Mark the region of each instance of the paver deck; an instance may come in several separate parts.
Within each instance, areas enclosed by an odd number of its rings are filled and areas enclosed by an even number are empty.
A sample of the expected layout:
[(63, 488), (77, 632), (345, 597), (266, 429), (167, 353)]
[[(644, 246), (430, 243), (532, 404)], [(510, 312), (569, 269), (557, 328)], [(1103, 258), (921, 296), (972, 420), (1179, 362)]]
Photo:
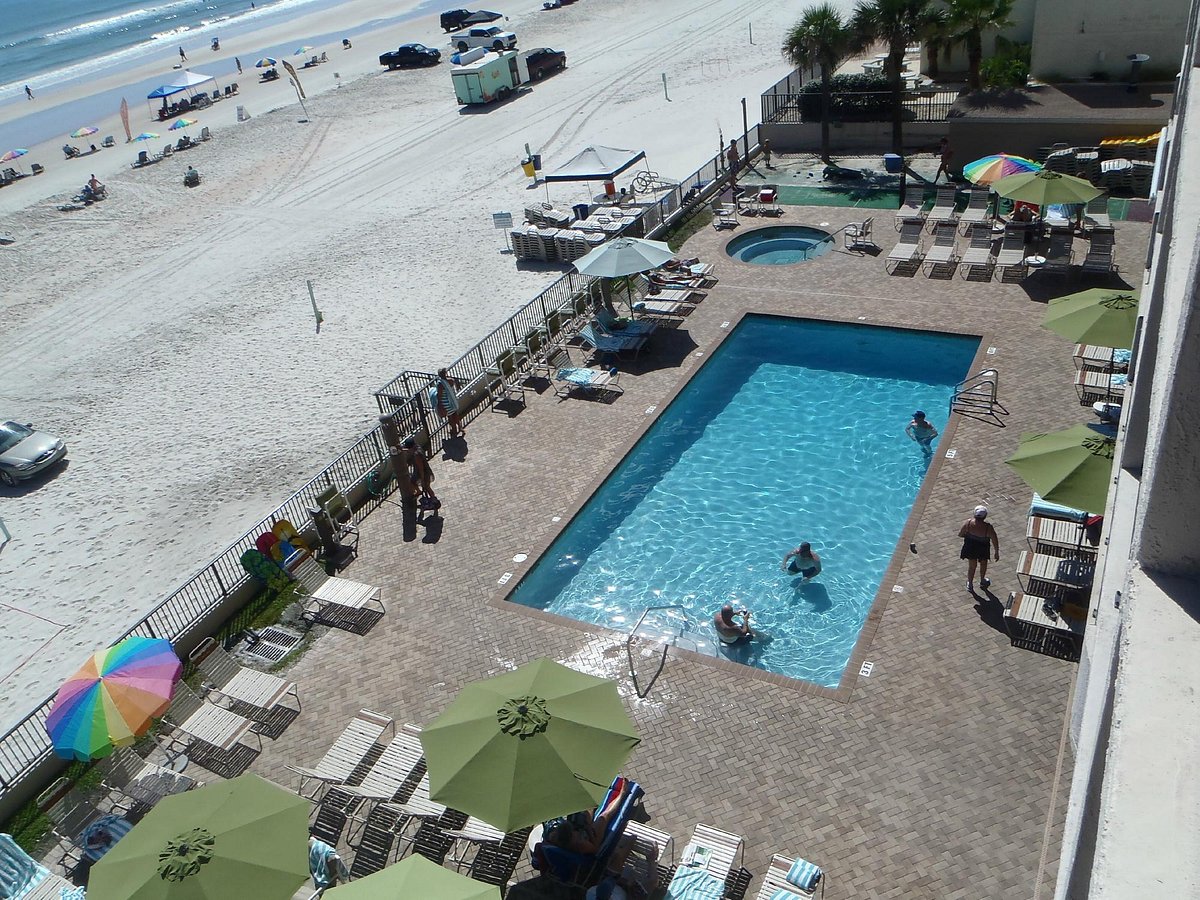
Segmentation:
[[(827, 869), (831, 897), (935, 898), (1049, 897), (1054, 878), (1071, 764), (1064, 728), (1075, 665), (1011, 647), (1002, 626), (1002, 600), (1018, 586), (1014, 569), (1024, 538), (1030, 490), (1003, 463), (1022, 431), (1049, 430), (1089, 419), (1075, 394), (1071, 344), (1039, 326), (1047, 297), (1108, 282), (1036, 274), (1019, 285), (887, 276), (882, 261), (896, 235), (883, 218), (876, 225), (880, 256), (835, 251), (801, 266), (755, 267), (729, 261), (719, 248), (731, 235), (708, 228), (691, 239), (685, 251), (717, 263), (720, 281), (680, 329), (659, 335), (621, 377), (627, 392), (612, 403), (557, 398), (551, 387), (527, 391), (528, 405), (509, 416), (483, 412), (468, 425), (465, 456), (434, 460), (442, 519), (412, 530), (398, 505), (384, 504), (363, 523), (360, 555), (346, 575), (384, 589), (389, 613), (365, 636), (332, 630), (288, 671), (306, 695), (300, 720), (267, 747), (252, 768), (290, 785), (284, 762), (311, 766), (361, 707), (387, 712), (401, 722), (428, 722), (468, 683), (545, 655), (618, 680), (643, 739), (626, 771), (647, 788), (652, 823), (683, 845), (698, 821), (743, 835), (754, 892), (774, 853), (803, 856)], [(887, 601), (864, 657), (875, 666), (840, 699), (758, 679), (674, 653), (646, 699), (637, 699), (627, 676), (623, 636), (496, 604), (651, 419), (646, 409), (662, 404), (706, 357), (727, 323), (747, 309), (980, 333), (1001, 378), (1001, 399), (1011, 412), (1006, 429), (963, 418), (938, 448), (941, 458), (909, 524), (915, 553), (904, 544), (882, 588)], [(966, 591), (957, 528), (980, 501), (988, 504), (1003, 547), (989, 596), (974, 598)], [(1145, 224), (1119, 223), (1116, 243), (1123, 272), (1138, 272), (1148, 233)], [(847, 209), (788, 207), (780, 221), (839, 226), (862, 217)], [(896, 410), (896, 428), (902, 430), (911, 410)], [(744, 218), (739, 234), (757, 223)]]

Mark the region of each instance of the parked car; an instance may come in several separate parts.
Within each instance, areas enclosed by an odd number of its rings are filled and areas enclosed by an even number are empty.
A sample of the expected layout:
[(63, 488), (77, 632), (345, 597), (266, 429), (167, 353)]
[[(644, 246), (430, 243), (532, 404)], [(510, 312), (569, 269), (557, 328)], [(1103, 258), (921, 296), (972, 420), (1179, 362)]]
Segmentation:
[(399, 46), (396, 50), (386, 52), (380, 55), (379, 62), (390, 70), (401, 68), (436, 65), (440, 61), (441, 55), (439, 50), (431, 48), (419, 43), (408, 43)]
[(451, 36), (450, 42), (458, 51), (462, 52), (475, 47), (481, 47), (494, 50), (498, 52), (515, 48), (517, 44), (517, 36), (511, 32), (506, 32), (497, 26), (474, 27), (466, 31)]
[(566, 65), (566, 56), (565, 52), (543, 47), (529, 51), (524, 54), (530, 80), (539, 80), (547, 74), (564, 69)]
[(483, 10), (473, 12), (466, 9), (461, 8), (443, 12), (440, 17), (440, 24), (444, 31), (449, 32), (468, 26), (486, 24), (504, 17), (500, 13)]
[(30, 424), (22, 424), (12, 421), (0, 422), (0, 483), (11, 486), (35, 476), (61, 460), (67, 454), (67, 446), (62, 440), (46, 432), (39, 432)]

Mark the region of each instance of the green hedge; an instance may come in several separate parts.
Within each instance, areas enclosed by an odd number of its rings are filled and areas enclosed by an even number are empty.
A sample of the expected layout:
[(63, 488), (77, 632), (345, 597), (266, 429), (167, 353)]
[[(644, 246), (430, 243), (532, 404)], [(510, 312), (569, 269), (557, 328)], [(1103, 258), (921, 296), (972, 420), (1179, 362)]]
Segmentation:
[[(875, 74), (835, 75), (832, 80), (831, 118), (838, 120), (875, 121), (889, 118), (891, 107), (891, 89), (886, 76)], [(815, 80), (807, 83), (800, 89), (800, 107), (802, 116), (806, 119), (817, 120), (821, 119), (821, 81)]]

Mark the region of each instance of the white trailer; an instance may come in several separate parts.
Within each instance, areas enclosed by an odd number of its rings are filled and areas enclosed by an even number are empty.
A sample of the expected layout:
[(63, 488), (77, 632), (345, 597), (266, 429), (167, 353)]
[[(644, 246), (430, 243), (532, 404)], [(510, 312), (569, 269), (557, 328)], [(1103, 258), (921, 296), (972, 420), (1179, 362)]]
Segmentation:
[(512, 96), (519, 86), (529, 81), (529, 74), (525, 59), (516, 51), (510, 50), (498, 53), (485, 51), (481, 57), (475, 58), (476, 49), (460, 58), (460, 63), (451, 68), (450, 73), (458, 102), (465, 105), (484, 104)]

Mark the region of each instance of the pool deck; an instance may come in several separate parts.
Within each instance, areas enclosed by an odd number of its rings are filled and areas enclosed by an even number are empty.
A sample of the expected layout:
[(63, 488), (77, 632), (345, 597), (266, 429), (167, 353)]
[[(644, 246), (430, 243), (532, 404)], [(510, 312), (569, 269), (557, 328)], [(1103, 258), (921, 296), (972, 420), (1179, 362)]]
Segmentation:
[[(1024, 537), (1030, 490), (1003, 464), (1023, 431), (1055, 429), (1092, 418), (1074, 394), (1071, 344), (1039, 326), (1045, 298), (1109, 282), (1037, 273), (1021, 284), (888, 276), (882, 259), (897, 236), (887, 211), (875, 219), (880, 255), (836, 251), (797, 267), (755, 267), (732, 262), (720, 251), (731, 232), (704, 228), (684, 250), (717, 264), (720, 281), (679, 329), (659, 334), (621, 376), (626, 393), (611, 403), (559, 398), (543, 382), (506, 415), (483, 411), (468, 426), (465, 452), (433, 460), (444, 520), (406, 535), (400, 507), (386, 502), (363, 523), (360, 557), (343, 575), (382, 587), (388, 614), (365, 636), (331, 630), (288, 671), (299, 686), (304, 712), (250, 767), (291, 786), (284, 763), (313, 764), (360, 707), (386, 712), (401, 722), (428, 722), (464, 684), (545, 655), (617, 680), (643, 738), (625, 771), (645, 786), (652, 825), (672, 834), (680, 851), (698, 821), (744, 836), (752, 898), (773, 853), (799, 854), (827, 869), (830, 897), (915, 898), (1051, 897), (1072, 763), (1064, 726), (1076, 665), (1011, 647), (1000, 619)], [(1011, 412), (1005, 429), (974, 420), (958, 420), (909, 523), (917, 553), (899, 553), (885, 581), (870, 640), (860, 656), (874, 668), (834, 696), (801, 690), (684, 653), (672, 653), (645, 700), (637, 700), (626, 672), (624, 637), (499, 604), (506, 572), (514, 582), (650, 422), (649, 408), (662, 408), (736, 319), (747, 310), (979, 333), (1001, 375), (1001, 400)], [(988, 503), (1003, 547), (987, 597), (967, 594), (956, 531), (979, 502)], [(1140, 272), (1149, 226), (1118, 222), (1117, 253), (1123, 271)], [(790, 207), (775, 222), (841, 226), (862, 216), (849, 209)], [(638, 656), (641, 685), (653, 674), (655, 660)], [(900, 409), (895, 426), (902, 430), (912, 410)], [(738, 235), (761, 222), (743, 217)], [(930, 413), (945, 434), (944, 413)]]

